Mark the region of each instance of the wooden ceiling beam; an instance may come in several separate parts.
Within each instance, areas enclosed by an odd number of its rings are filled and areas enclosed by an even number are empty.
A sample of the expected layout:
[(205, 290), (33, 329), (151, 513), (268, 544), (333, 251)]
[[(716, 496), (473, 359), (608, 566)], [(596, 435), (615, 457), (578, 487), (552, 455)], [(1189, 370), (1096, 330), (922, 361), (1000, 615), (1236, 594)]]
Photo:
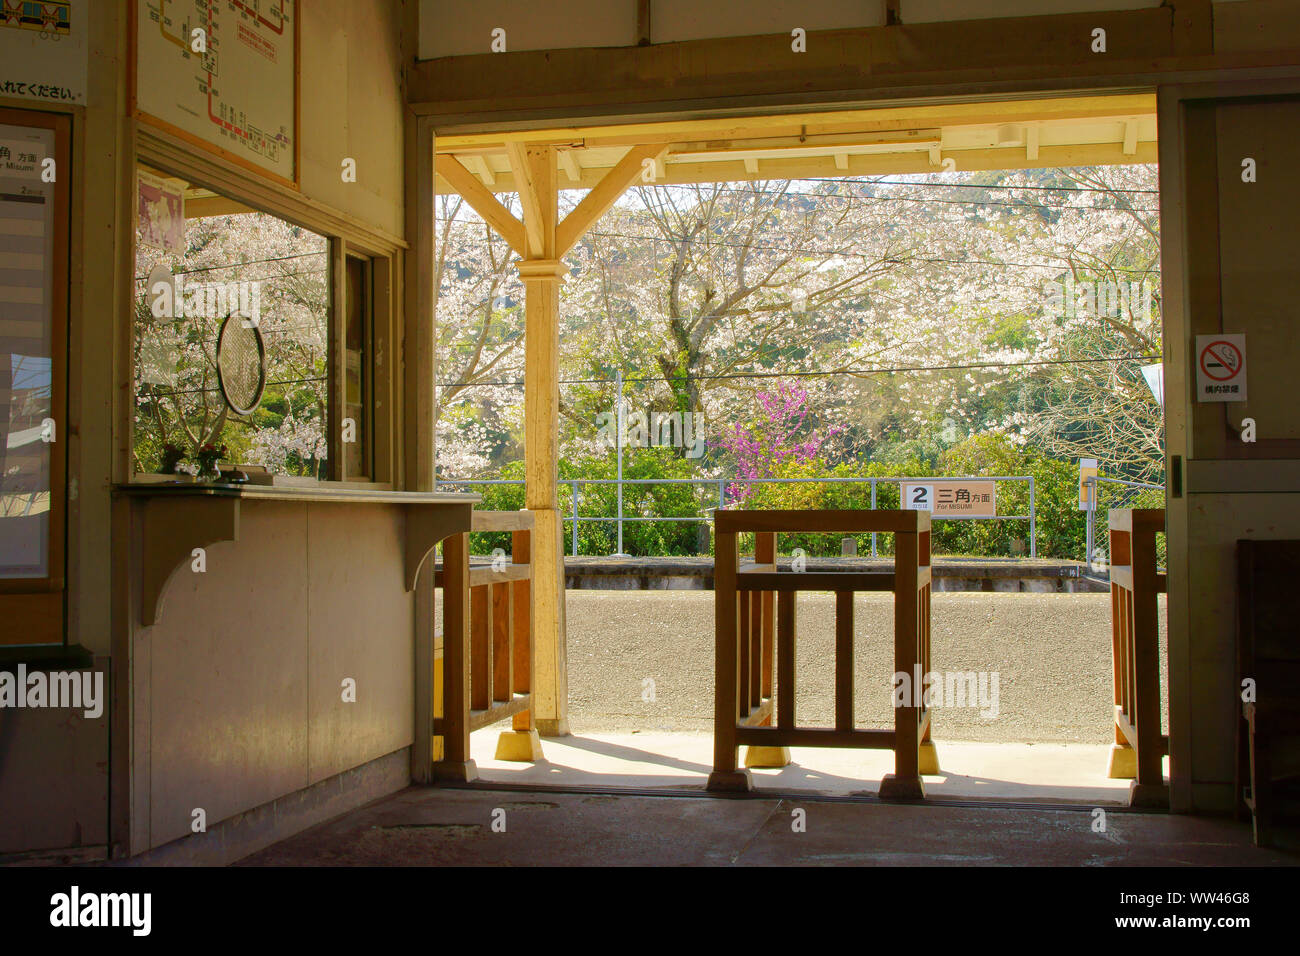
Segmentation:
[(564, 171), (569, 182), (574, 183), (581, 182), (582, 176), (580, 167), (575, 156), (575, 150), (571, 148), (559, 148), (557, 152), (557, 160), (560, 166)]
[(995, 125), (1011, 122), (1043, 122), (1059, 120), (1094, 119), (1155, 114), (1157, 100), (1153, 92), (1011, 99), (856, 110), (784, 113), (755, 117), (568, 127), (475, 133), (440, 133), (435, 146), (440, 153), (477, 148), (500, 149), (503, 143), (511, 141), (594, 147), (791, 137), (832, 136), (896, 132), (954, 126)]
[[(414, 112), (433, 117), (438, 135), (482, 131), (483, 125), (538, 126), (584, 116), (588, 123), (630, 121), (692, 111), (730, 111), (734, 115), (837, 104), (860, 108), (864, 103), (910, 96), (969, 96), (1028, 89), (1072, 89), (1147, 85), (1148, 80), (1175, 72), (1296, 64), (1300, 51), (1287, 49), (1247, 55), (1215, 54), (1211, 4), (1205, 0), (1179, 0), (1153, 8), (990, 18), (809, 32), (806, 51), (792, 56), (789, 32), (625, 47), (593, 47), (454, 56), (416, 62), (407, 69), (407, 99)], [(1105, 29), (1108, 46), (1105, 56), (1091, 52), (1092, 30)]]
[[(937, 172), (925, 151), (891, 154), (846, 155), (844, 165), (837, 165), (835, 156), (783, 160), (764, 160), (757, 174), (747, 172), (741, 159), (722, 162), (667, 163), (663, 174), (654, 185), (681, 185), (699, 183), (811, 178), (839, 178)], [(1135, 154), (1125, 155), (1121, 143), (1112, 143), (1057, 146), (1041, 146), (1032, 158), (1024, 147), (942, 150), (942, 157), (954, 159), (958, 171), (1044, 168), (1095, 165), (1115, 165), (1156, 162), (1157, 144), (1153, 141), (1138, 141)], [(571, 184), (571, 188), (596, 188), (606, 170), (583, 168), (581, 183)], [(514, 191), (514, 179), (508, 174), (498, 172), (496, 190)], [(457, 191), (447, 182), (439, 180), (437, 187), (439, 194)]]
[(491, 226), (496, 230), (516, 253), (524, 257), (527, 253), (524, 224), (511, 214), (479, 180), (454, 157), (443, 155), (435, 158), (435, 182), (439, 177), (448, 184)]
[(546, 220), (538, 187), (536, 172), (532, 167), (530, 152), (539, 148), (518, 143), (508, 143), (506, 149), (515, 185), (523, 210), (523, 224), (527, 239), (528, 252), (522, 255), (542, 258), (547, 241), (546, 230)]
[(617, 165), (611, 168), (559, 225), (556, 237), (556, 257), (562, 257), (581, 237), (618, 199), (640, 177), (646, 161), (650, 161), (657, 168), (667, 149), (665, 145), (634, 146)]

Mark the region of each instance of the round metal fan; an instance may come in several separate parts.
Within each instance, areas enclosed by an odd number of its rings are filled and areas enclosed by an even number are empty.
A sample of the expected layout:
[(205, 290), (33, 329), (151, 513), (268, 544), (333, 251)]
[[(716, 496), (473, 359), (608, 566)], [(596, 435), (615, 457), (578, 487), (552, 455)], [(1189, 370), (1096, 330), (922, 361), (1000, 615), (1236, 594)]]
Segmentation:
[(232, 411), (239, 415), (250, 415), (260, 403), (266, 384), (266, 359), (263, 341), (258, 326), (244, 317), (232, 314), (223, 321), (219, 332), (216, 350), (216, 363), (220, 389), (224, 400)]

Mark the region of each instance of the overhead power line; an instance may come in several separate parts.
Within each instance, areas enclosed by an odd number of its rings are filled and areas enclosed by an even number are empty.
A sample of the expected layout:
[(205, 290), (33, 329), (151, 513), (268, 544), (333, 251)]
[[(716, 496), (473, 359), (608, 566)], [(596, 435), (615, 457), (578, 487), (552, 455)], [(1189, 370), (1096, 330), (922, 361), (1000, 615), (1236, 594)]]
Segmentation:
[[(834, 193), (814, 193), (753, 189), (739, 189), (728, 187), (717, 187), (716, 191), (744, 195), (761, 195), (796, 198), (825, 199), (852, 202), (872, 202), (879, 203), (896, 201), (938, 204), (1001, 206), (1020, 209), (1046, 209), (1066, 211), (1071, 210), (1096, 212), (1113, 210), (1095, 206), (1078, 206), (1021, 202), (1005, 202), (981, 199), (945, 199), (888, 194), (877, 196), (857, 196)], [(916, 183), (899, 185), (921, 188), (929, 186), (938, 186), (944, 188), (989, 188), (970, 184), (956, 184), (952, 185)], [(1159, 208), (1127, 207), (1135, 212), (1158, 213)], [(1061, 192), (1082, 192), (1083, 190), (1065, 189)], [(1109, 194), (1112, 190), (1095, 190)]]
[[(1065, 365), (1079, 365), (1128, 361), (1161, 361), (1161, 355), (1125, 355), (1084, 359), (1041, 360), (1024, 362), (992, 362), (937, 366), (905, 366), (823, 371), (795, 371), (707, 374), (688, 376), (696, 381), (767, 378), (849, 376), (854, 377), (905, 372), (954, 371), (994, 368), (1008, 368)], [(500, 380), (492, 381), (450, 382), (438, 383), (438, 387), (523, 386), (524, 380)], [(623, 382), (659, 381), (689, 377), (684, 375), (662, 376), (623, 377)], [(560, 380), (561, 385), (612, 384), (616, 379), (590, 379)]]

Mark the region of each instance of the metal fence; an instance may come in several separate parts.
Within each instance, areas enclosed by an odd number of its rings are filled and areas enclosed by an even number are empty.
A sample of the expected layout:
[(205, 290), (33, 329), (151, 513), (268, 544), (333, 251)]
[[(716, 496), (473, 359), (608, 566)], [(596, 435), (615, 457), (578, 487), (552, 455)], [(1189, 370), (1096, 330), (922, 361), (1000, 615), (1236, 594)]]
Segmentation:
[[(617, 550), (614, 556), (625, 556), (623, 548), (623, 526), (625, 522), (710, 522), (712, 508), (703, 509), (704, 513), (696, 516), (629, 516), (624, 514), (623, 486), (681, 484), (717, 488), (717, 508), (725, 508), (727, 504), (727, 485), (732, 484), (821, 484), (852, 483), (869, 485), (873, 511), (877, 506), (877, 489), (880, 484), (899, 484), (903, 482), (926, 482), (966, 480), (944, 476), (905, 476), (901, 477), (848, 477), (765, 479), (732, 478), (592, 479), (561, 479), (559, 483), (571, 487), (571, 510), (565, 520), (571, 527), (571, 555), (579, 554), (578, 530), (580, 523), (615, 523), (617, 527)], [(968, 480), (1003, 482), (1027, 482), (1029, 498), (1029, 513), (1025, 515), (959, 516), (932, 515), (932, 521), (965, 520), (1027, 521), (1029, 557), (1036, 558), (1036, 506), (1034, 477), (1030, 475), (1017, 476), (976, 476)], [(588, 485), (617, 485), (616, 515), (586, 516), (579, 513), (579, 487)], [(472, 479), (456, 480), (438, 479), (439, 488), (464, 486), (525, 485), (523, 479)], [(871, 536), (871, 556), (877, 557), (877, 537), (874, 532)]]
[[(1165, 508), (1165, 486), (1104, 477), (1092, 476), (1084, 480), (1087, 505), (1086, 510), (1086, 563), (1088, 572), (1106, 573), (1110, 564), (1108, 522), (1109, 509), (1137, 508)], [(1166, 565), (1163, 538), (1158, 540), (1158, 564), (1162, 568)]]

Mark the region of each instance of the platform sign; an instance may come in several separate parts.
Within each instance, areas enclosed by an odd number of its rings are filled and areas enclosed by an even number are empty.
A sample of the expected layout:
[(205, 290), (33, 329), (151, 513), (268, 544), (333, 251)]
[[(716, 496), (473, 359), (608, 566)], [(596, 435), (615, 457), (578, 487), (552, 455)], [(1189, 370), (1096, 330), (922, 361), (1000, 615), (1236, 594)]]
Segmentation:
[(1079, 461), (1079, 510), (1087, 511), (1089, 507), (1089, 487), (1086, 480), (1091, 477), (1096, 478), (1099, 474), (1098, 459), (1082, 458)]
[(996, 517), (996, 482), (985, 480), (936, 480), (901, 482), (903, 508), (907, 510), (926, 510), (939, 517)]
[(1196, 370), (1197, 392), (1196, 398), (1198, 402), (1245, 402), (1247, 397), (1245, 334), (1213, 334), (1196, 336)]

